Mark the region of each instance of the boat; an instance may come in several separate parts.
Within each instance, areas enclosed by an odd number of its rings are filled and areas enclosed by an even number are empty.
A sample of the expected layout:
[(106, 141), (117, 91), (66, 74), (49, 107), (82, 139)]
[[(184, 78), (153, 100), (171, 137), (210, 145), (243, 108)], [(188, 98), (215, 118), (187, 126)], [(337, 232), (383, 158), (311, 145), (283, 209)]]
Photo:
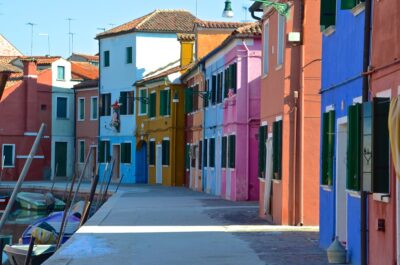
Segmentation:
[[(28, 254), (29, 244), (22, 245), (5, 245), (4, 250), (8, 257), (9, 263), (12, 265), (24, 265), (27, 254)], [(40, 265), (50, 257), (54, 253), (56, 249), (56, 245), (34, 245), (31, 258), (30, 265)]]
[[(20, 243), (25, 244), (29, 244), (31, 237), (32, 233), (34, 233), (35, 229), (40, 228), (38, 229), (43, 229), (50, 233), (54, 233), (58, 238), (60, 231), (61, 225), (64, 212), (54, 212), (48, 216), (40, 219), (36, 221), (27, 228), (23, 233), (20, 240)], [(76, 216), (75, 213), (71, 213), (68, 217), (66, 221), (66, 225), (61, 243), (65, 242), (76, 232), (80, 225), (80, 217)], [(47, 239), (53, 238), (50, 234)], [(38, 243), (39, 238), (36, 238), (36, 239)], [(46, 243), (48, 242), (43, 242)]]
[(65, 203), (61, 200), (57, 198), (56, 198), (50, 193), (43, 194), (39, 193), (27, 192), (19, 192), (16, 199), (19, 204), (21, 208), (29, 210), (44, 211), (51, 210), (58, 211), (62, 211), (65, 207)]

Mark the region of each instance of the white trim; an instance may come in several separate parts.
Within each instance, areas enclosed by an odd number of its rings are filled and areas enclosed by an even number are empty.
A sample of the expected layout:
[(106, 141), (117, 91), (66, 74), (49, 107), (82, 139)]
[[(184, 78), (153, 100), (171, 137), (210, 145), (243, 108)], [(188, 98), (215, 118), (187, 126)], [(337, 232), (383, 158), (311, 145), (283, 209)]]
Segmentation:
[[(262, 37), (263, 35), (262, 42), (262, 78), (264, 78), (268, 76), (269, 70), (269, 50), (270, 28), (269, 20), (266, 20), (262, 28)], [(265, 53), (266, 51), (267, 59), (267, 64), (265, 67), (264, 61), (265, 63)], [(266, 28), (268, 25), (268, 32), (266, 30)], [(267, 33), (269, 34), (265, 34), (266, 31)]]
[[(99, 101), (98, 96), (91, 96), (90, 101), (90, 120), (94, 121), (97, 120), (98, 120), (99, 114), (99, 103), (98, 105)], [(93, 118), (93, 100), (96, 99), (97, 101), (97, 117), (95, 118)]]
[(24, 136), (37, 136), (38, 133), (36, 132), (26, 132), (25, 131)]
[(149, 93), (152, 94), (153, 94), (157, 92), (156, 90), (153, 90)]
[(399, 84), (397, 91), (398, 89), (397, 94), (400, 95), (400, 86)]
[(330, 104), (332, 105), (327, 105), (325, 108), (325, 112), (327, 112), (335, 110), (334, 105), (335, 104)]
[(357, 97), (353, 98), (353, 105), (358, 104), (356, 103), (362, 104), (362, 96)]
[[(18, 155), (17, 154), (16, 159), (28, 159), (29, 157), (29, 155)], [(46, 157), (42, 155), (36, 155), (32, 158), (37, 159), (43, 159)]]
[[(55, 108), (56, 114), (55, 112), (56, 119), (61, 120), (68, 120), (70, 118), (69, 111), (70, 111), (69, 108), (69, 97), (67, 96), (56, 96), (56, 110)], [(58, 105), (58, 100), (59, 98), (63, 98), (67, 100), (66, 103), (66, 115), (65, 119), (64, 117), (58, 117), (57, 111)]]
[(337, 119), (337, 125), (341, 125), (347, 123), (348, 119), (348, 117), (346, 116), (344, 116)]
[(346, 193), (351, 197), (356, 198), (361, 198), (361, 193), (358, 191), (350, 190), (346, 189)]
[(352, 11), (353, 16), (356, 16), (363, 12), (365, 9), (365, 2), (360, 2), (360, 3), (351, 9), (351, 13)]
[(320, 185), (320, 186), (324, 191), (328, 192), (332, 192), (332, 186), (326, 185)]
[[(141, 99), (140, 101), (139, 99), (138, 110), (138, 116), (144, 116), (148, 115), (148, 104), (143, 103)], [(145, 86), (144, 88), (139, 88), (139, 93), (138, 97), (141, 97), (141, 91), (146, 91), (145, 95), (146, 99), (148, 96), (148, 90)], [(143, 104), (144, 104), (146, 108), (146, 112), (142, 113), (141, 110), (142, 103)]]
[(390, 195), (385, 193), (373, 193), (373, 200), (376, 201), (387, 203), (389, 203), (390, 199)]
[(267, 126), (268, 124), (268, 122), (266, 121), (262, 121), (261, 126)]
[(154, 139), (156, 138), (152, 138), (148, 141), (153, 142), (157, 141)]
[(391, 98), (392, 92), (392, 90), (390, 89), (386, 89), (388, 90), (384, 90), (377, 93), (376, 94), (375, 96), (378, 98)]
[(166, 87), (162, 90), (170, 90), (170, 87)]
[(272, 138), (273, 137), (273, 133), (268, 133), (268, 138)]
[(24, 75), (23, 78), (30, 78), (37, 79), (38, 77), (38, 75)]
[(276, 116), (275, 121), (282, 121), (282, 115), (278, 115), (280, 116)]
[(170, 138), (171, 137), (164, 137), (163, 140), (168, 140), (169, 142)]
[[(1, 166), (2, 170), (4, 168), (14, 168), (15, 166), (15, 144), (10, 144), (4, 143), (6, 144), (2, 144), (1, 161)], [(12, 146), (12, 165), (4, 165), (4, 147), (7, 146)]]
[[(84, 121), (85, 119), (86, 114), (85, 111), (86, 102), (85, 97), (78, 97), (78, 106), (77, 117), (77, 121)], [(81, 111), (81, 106), (80, 101), (83, 100), (83, 118), (80, 117)]]
[(332, 25), (330, 26), (323, 31), (323, 33), (325, 36), (326, 37), (331, 36), (336, 30), (336, 29), (335, 25)]

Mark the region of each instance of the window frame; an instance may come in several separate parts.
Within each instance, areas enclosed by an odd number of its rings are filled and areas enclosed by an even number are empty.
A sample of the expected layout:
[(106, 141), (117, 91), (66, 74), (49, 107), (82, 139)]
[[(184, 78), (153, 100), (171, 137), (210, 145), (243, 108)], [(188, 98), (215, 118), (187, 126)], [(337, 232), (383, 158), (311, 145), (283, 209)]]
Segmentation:
[[(131, 164), (132, 162), (132, 142), (128, 141), (126, 142), (121, 142), (120, 146), (120, 150), (121, 164)], [(129, 146), (129, 152), (126, 151), (127, 146)], [(127, 156), (128, 153), (128, 156), (129, 157), (124, 157), (123, 155)], [(127, 159), (128, 158), (130, 159)]]
[(126, 64), (132, 64), (133, 62), (133, 48), (132, 46), (128, 46), (127, 48), (126, 46)]
[[(58, 65), (57, 68), (57, 81), (65, 81), (65, 66), (61, 65)], [(62, 69), (62, 78), (60, 78), (60, 69)]]
[[(86, 116), (85, 109), (86, 102), (85, 97), (78, 97), (78, 108), (77, 117), (77, 121), (84, 121)], [(81, 105), (81, 101), (83, 101), (83, 108)], [(81, 116), (81, 112), (83, 112), (83, 119)]]
[(156, 163), (156, 142), (154, 138), (153, 138), (149, 140), (149, 166), (154, 167)]
[[(86, 145), (85, 140), (81, 140), (83, 139), (79, 140), (79, 144), (78, 157), (79, 164), (84, 164), (85, 160), (85, 151)], [(83, 142), (83, 155), (82, 152), (82, 145), (81, 145)]]
[(104, 60), (103, 67), (110, 67), (110, 50), (107, 50), (103, 51)]
[[(90, 120), (98, 120), (99, 114), (99, 103), (98, 96), (91, 96), (90, 105)], [(96, 108), (95, 107), (94, 109), (93, 103), (95, 99), (96, 101)], [(96, 117), (94, 117), (93, 113), (95, 109), (96, 109)]]
[(276, 15), (278, 15), (278, 19), (277, 44), (277, 67), (283, 65), (284, 60), (285, 40), (285, 30), (286, 20), (285, 16), (283, 16), (279, 14)]
[[(155, 119), (157, 115), (157, 92), (156, 90), (152, 90), (150, 93), (149, 99), (148, 103), (149, 101), (148, 115), (150, 119)], [(152, 99), (153, 95), (154, 95), (154, 104)], [(154, 110), (154, 114), (153, 112)]]
[(162, 166), (165, 167), (169, 167), (170, 165), (170, 158), (171, 142), (169, 138), (164, 138), (162, 141), (161, 146), (162, 144)]
[[(56, 116), (57, 120), (68, 120), (70, 118), (69, 115), (70, 110), (69, 109), (69, 97), (67, 96), (56, 96)], [(59, 117), (58, 107), (59, 103), (58, 99), (66, 99), (66, 117)]]
[[(138, 116), (144, 116), (148, 115), (148, 104), (146, 104), (143, 100), (142, 92), (145, 91), (145, 98), (148, 98), (148, 89), (146, 88), (139, 88), (139, 98), (140, 98), (138, 106)], [(145, 112), (142, 112), (142, 107), (144, 106), (145, 108)]]
[(265, 77), (268, 75), (269, 71), (269, 37), (270, 29), (269, 20), (268, 20), (264, 23), (263, 30), (263, 50), (262, 54), (263, 58), (262, 63), (262, 68), (263, 77)]
[[(6, 143), (2, 144), (1, 161), (1, 167), (2, 169), (7, 168), (15, 168), (15, 157), (16, 159), (15, 150), (15, 144), (9, 144)], [(5, 165), (5, 160), (7, 160), (3, 158), (5, 158), (4, 152), (5, 146), (11, 146), (12, 148), (12, 155), (11, 159), (12, 161), (12, 165)]]

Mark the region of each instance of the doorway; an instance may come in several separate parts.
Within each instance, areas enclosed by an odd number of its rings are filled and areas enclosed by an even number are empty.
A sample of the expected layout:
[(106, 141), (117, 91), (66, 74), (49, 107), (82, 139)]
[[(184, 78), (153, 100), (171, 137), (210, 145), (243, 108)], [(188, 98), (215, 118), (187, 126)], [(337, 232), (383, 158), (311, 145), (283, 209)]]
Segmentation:
[(136, 151), (136, 168), (136, 183), (148, 184), (148, 173), (147, 152), (147, 143), (143, 140), (142, 140), (137, 144)]
[(162, 144), (161, 146), (160, 144), (156, 146), (156, 184), (162, 184)]
[(112, 154), (113, 159), (114, 157), (114, 165), (112, 175), (112, 179), (114, 180), (118, 180), (120, 177), (120, 146), (119, 144), (117, 145), (113, 145)]
[(342, 243), (347, 243), (347, 195), (346, 191), (347, 157), (347, 146), (348, 136), (347, 117), (338, 120), (337, 139), (337, 147), (336, 170), (336, 235)]
[(66, 177), (67, 175), (67, 146), (68, 146), (67, 142), (55, 142), (55, 164), (56, 172), (55, 176), (58, 177)]

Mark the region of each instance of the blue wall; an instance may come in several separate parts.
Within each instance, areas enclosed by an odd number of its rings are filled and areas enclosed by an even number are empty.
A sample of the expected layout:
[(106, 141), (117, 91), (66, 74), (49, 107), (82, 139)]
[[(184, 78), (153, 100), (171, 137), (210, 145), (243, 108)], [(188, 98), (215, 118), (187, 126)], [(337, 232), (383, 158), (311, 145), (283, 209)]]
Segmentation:
[[(337, 0), (336, 30), (329, 36), (323, 35), (322, 80), (322, 113), (326, 112), (327, 106), (334, 106), (336, 118), (337, 119), (347, 116), (347, 110), (348, 106), (353, 104), (354, 99), (362, 96), (362, 77), (364, 30), (364, 11), (355, 17), (350, 10), (340, 10), (340, 1)], [(320, 246), (326, 248), (330, 245), (335, 236), (336, 190), (336, 143), (337, 137), (335, 137), (335, 144), (333, 186), (330, 190), (320, 188)], [(360, 264), (360, 199), (347, 194), (347, 245), (350, 261), (353, 265)], [(337, 121), (334, 126), (337, 127)]]

